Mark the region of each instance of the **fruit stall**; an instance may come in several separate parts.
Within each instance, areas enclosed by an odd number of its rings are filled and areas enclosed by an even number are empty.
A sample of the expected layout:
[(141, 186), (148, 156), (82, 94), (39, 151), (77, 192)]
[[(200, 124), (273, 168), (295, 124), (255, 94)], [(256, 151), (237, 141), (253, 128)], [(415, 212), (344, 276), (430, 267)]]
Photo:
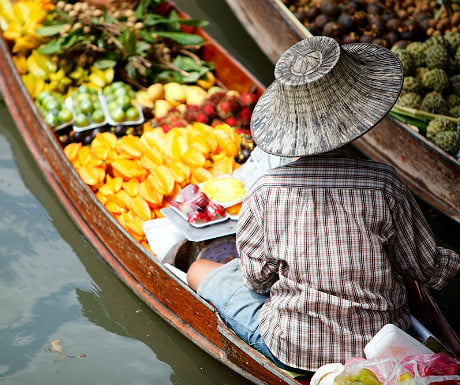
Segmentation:
[[(250, 116), (258, 96), (256, 89), (245, 92), (224, 88), (215, 75), (214, 63), (200, 59), (200, 50), (204, 43), (203, 37), (183, 29), (204, 26), (206, 21), (181, 18), (175, 10), (162, 17), (162, 1), (142, 2), (137, 6), (127, 3), (118, 8), (105, 10), (85, 2), (70, 3), (62, 2), (2, 1), (1, 19), (4, 38), (9, 42), (16, 67), (45, 122), (52, 128), (63, 147), (65, 153), (81, 177), (105, 207), (137, 241), (149, 249), (143, 229), (144, 221), (163, 217), (161, 210), (188, 184), (196, 185), (223, 175), (231, 175), (249, 156), (253, 146), (249, 131)], [(231, 213), (239, 208), (229, 207)]]

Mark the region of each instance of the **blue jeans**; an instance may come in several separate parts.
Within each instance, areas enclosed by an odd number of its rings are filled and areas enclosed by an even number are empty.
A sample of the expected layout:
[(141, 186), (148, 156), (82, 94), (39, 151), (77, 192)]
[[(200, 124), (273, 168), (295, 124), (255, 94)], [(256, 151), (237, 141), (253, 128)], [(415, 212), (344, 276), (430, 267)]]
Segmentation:
[(197, 293), (215, 306), (225, 323), (244, 341), (270, 359), (278, 366), (283, 369), (300, 373), (306, 373), (304, 371), (288, 366), (277, 359), (270, 351), (260, 333), (259, 320), (260, 311), (268, 296), (259, 294), (250, 289), (244, 284), (243, 277), (239, 269), (239, 259), (236, 258), (212, 271), (203, 280), (198, 288)]

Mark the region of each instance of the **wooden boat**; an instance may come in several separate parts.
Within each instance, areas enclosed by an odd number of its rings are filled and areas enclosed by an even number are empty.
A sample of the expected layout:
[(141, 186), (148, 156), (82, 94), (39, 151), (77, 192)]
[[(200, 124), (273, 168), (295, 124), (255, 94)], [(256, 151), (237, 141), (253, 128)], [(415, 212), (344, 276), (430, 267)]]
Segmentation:
[[(281, 370), (239, 339), (220, 319), (211, 305), (204, 301), (179, 278), (136, 241), (110, 214), (82, 180), (65, 155), (61, 144), (55, 134), (43, 120), (14, 66), (7, 44), (2, 38), (0, 42), (0, 88), (16, 124), (45, 178), (72, 219), (103, 259), (119, 278), (141, 299), (168, 323), (211, 356), (241, 376), (256, 384), (305, 384), (309, 382), (308, 377), (293, 378), (287, 373)], [(197, 30), (209, 43), (203, 47), (202, 58), (216, 64), (216, 75), (227, 88), (242, 91), (256, 87), (259, 93), (263, 93), (264, 87), (209, 36), (201, 30)], [(409, 287), (415, 315), (455, 354), (460, 353), (460, 341), (439, 310), (431, 297), (423, 288), (411, 283)]]
[[(368, 158), (387, 163), (395, 167), (406, 184), (422, 199), (460, 224), (460, 161), (440, 149), (407, 125), (393, 118), (388, 116), (379, 123), (376, 127), (352, 144)], [(298, 41), (312, 35), (286, 6), (279, 0), (256, 0), (252, 1), (236, 0), (226, 0), (230, 7), (255, 41), (274, 64), (283, 52)]]

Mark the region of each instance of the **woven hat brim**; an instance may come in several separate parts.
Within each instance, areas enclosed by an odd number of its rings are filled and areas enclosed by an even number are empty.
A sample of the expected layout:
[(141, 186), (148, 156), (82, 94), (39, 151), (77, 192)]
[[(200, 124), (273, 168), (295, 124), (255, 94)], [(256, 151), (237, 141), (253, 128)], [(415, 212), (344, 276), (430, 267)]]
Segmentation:
[(265, 152), (276, 155), (290, 157), (310, 155), (327, 152), (343, 146), (365, 134), (385, 117), (398, 99), (403, 84), (403, 72), (401, 62), (391, 51), (383, 47), (365, 43), (342, 45), (343, 49), (356, 64), (347, 68), (347, 72), (334, 77), (334, 82), (327, 83), (315, 82), (300, 92), (295, 103), (287, 103), (279, 98), (279, 87), (284, 87), (275, 80), (266, 90), (259, 100), (253, 112), (251, 122), (251, 130), (255, 143)]

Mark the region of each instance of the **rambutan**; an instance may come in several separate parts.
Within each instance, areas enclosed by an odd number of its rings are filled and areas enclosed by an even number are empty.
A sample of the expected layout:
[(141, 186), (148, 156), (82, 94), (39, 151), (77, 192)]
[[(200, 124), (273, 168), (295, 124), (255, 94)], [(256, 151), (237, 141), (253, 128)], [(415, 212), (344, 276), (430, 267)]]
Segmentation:
[(236, 117), (232, 116), (228, 118), (224, 122), (231, 126), (233, 127), (238, 126), (239, 126), (239, 121)]
[(200, 107), (196, 105), (187, 105), (185, 110), (183, 114), (184, 119), (189, 122), (197, 121), (196, 120), (196, 118), (198, 114), (200, 111)]
[(161, 127), (164, 133), (167, 133), (173, 128), (171, 127), (167, 124), (162, 124)]
[(243, 92), (240, 97), (242, 102), (246, 107), (253, 108), (257, 101), (257, 95), (251, 92)]
[(209, 119), (208, 115), (204, 114), (203, 112), (199, 112), (196, 117), (196, 121), (202, 123), (207, 123)]
[(243, 105), (240, 96), (232, 94), (231, 95), (227, 95), (226, 100), (229, 104), (230, 110), (232, 114), (236, 115), (241, 109)]
[(218, 91), (220, 92), (215, 92), (208, 97), (205, 102), (205, 103), (208, 102), (212, 104), (212, 105), (216, 105), (225, 97), (226, 93), (225, 91)]
[(250, 124), (251, 116), (252, 114), (249, 108), (250, 107), (243, 107), (238, 115), (242, 126), (246, 126)]
[(218, 103), (216, 107), (218, 115), (221, 119), (225, 119), (231, 116), (232, 116), (232, 112), (230, 102), (227, 100), (223, 100), (219, 104)]
[(214, 127), (218, 125), (223, 124), (223, 121), (219, 119), (213, 119), (211, 123), (211, 126)]
[(213, 118), (217, 116), (217, 112), (215, 106), (212, 104), (208, 102), (201, 106), (201, 111), (208, 116), (210, 117), (208, 118)]

